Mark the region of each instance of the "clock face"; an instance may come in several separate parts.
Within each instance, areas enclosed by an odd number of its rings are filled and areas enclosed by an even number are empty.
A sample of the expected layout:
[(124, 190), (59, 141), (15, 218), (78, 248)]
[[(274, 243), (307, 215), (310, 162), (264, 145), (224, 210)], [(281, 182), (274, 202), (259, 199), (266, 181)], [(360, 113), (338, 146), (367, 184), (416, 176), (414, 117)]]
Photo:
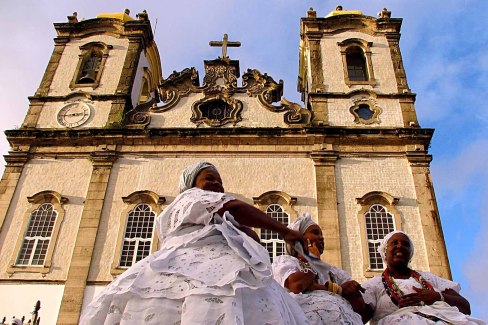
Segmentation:
[(83, 125), (89, 118), (91, 114), (91, 107), (87, 103), (79, 102), (73, 102), (75, 103), (70, 103), (64, 106), (59, 112), (57, 118), (58, 122), (62, 125), (66, 127), (71, 128), (77, 127)]

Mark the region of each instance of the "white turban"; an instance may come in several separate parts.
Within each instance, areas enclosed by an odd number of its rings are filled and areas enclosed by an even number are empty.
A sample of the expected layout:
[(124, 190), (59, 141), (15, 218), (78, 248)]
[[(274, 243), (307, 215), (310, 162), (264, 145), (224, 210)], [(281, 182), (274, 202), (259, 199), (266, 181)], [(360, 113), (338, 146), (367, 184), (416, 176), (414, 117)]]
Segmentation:
[(410, 252), (409, 261), (412, 257), (414, 252), (414, 248), (413, 243), (410, 237), (405, 232), (398, 230), (391, 232), (384, 237), (377, 249), (377, 250), (380, 254), (382, 258), (384, 263), (386, 264), (386, 253), (387, 245), (389, 240), (394, 234), (398, 234), (399, 233), (405, 235), (408, 239), (410, 243)]
[(11, 322), (12, 325), (21, 325), (23, 324), (21, 320), (17, 318), (14, 317)]
[(298, 231), (303, 234), (304, 234), (308, 227), (312, 225), (317, 225), (313, 220), (312, 222), (311, 216), (309, 212), (303, 212), (292, 224), (288, 225), (288, 228), (293, 230)]
[(194, 187), (194, 185), (196, 178), (200, 171), (206, 168), (212, 167), (212, 168), (216, 169), (214, 165), (210, 163), (202, 161), (195, 164), (186, 167), (184, 171), (182, 173), (180, 177), (179, 186), (179, 192), (181, 193), (189, 189)]

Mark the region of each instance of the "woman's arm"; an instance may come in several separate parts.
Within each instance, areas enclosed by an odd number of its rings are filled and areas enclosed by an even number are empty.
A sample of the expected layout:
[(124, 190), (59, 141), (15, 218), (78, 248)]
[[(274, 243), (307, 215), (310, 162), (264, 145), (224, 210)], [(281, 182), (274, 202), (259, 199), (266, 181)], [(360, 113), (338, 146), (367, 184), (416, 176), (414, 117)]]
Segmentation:
[(295, 272), (289, 276), (286, 280), (284, 285), (287, 289), (296, 294), (301, 293), (307, 290), (316, 290), (315, 287), (319, 284), (314, 283), (315, 279), (315, 275), (311, 272)]
[(274, 231), (281, 235), (286, 242), (292, 244), (296, 241), (300, 241), (303, 243), (302, 234), (296, 231), (289, 229), (283, 224), (270, 217), (260, 210), (246, 203), (239, 200), (234, 200), (224, 204), (224, 206), (217, 212), (222, 216), (226, 211), (230, 212), (235, 219), (241, 224), (250, 227), (258, 227)]
[(428, 305), (430, 305), (438, 301), (442, 301), (442, 296), (447, 304), (457, 307), (461, 312), (468, 315), (471, 313), (469, 301), (452, 289), (448, 289), (444, 290), (441, 294), (435, 291), (413, 287), (413, 290), (416, 292), (404, 296), (400, 302), (398, 307), (412, 306), (421, 304), (421, 301)]

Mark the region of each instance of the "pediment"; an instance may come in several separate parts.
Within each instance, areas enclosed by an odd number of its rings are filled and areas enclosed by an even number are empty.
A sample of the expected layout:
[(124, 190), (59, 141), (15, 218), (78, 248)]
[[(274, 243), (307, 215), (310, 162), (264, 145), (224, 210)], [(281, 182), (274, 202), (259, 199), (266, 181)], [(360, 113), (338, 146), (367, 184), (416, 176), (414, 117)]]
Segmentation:
[(205, 61), (205, 73), (201, 86), (199, 79), (199, 73), (194, 67), (185, 69), (179, 72), (174, 71), (168, 78), (163, 80), (158, 87), (156, 96), (152, 101), (138, 105), (126, 114), (126, 122), (129, 127), (146, 127), (150, 122), (151, 114), (163, 113), (173, 109), (185, 98), (191, 98), (192, 102), (188, 109), (192, 109), (190, 120), (196, 126), (203, 124), (213, 127), (217, 127), (229, 124), (238, 125), (242, 120), (243, 103), (239, 98), (243, 96), (250, 98), (256, 102), (258, 106), (270, 112), (283, 114), (283, 122), (290, 126), (294, 125), (298, 126), (309, 124), (311, 117), (311, 112), (298, 104), (290, 102), (283, 97), (283, 81), (277, 82), (270, 76), (255, 69), (249, 69), (243, 74), (239, 86), (239, 62), (235, 60), (218, 58), (210, 61)]

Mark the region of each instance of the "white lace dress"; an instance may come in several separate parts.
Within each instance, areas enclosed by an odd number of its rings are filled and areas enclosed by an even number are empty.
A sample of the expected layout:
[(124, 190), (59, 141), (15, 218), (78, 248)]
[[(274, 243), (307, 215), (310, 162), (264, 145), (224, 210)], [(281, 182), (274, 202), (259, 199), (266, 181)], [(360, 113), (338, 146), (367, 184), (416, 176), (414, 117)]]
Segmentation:
[[(396, 306), (386, 292), (382, 280), (381, 276), (376, 276), (361, 285), (366, 291), (363, 295), (364, 301), (372, 306), (374, 310), (374, 314), (370, 323), (383, 325), (392, 324), (445, 324), (449, 323), (456, 324), (486, 324), (485, 322), (463, 314), (455, 307), (453, 307), (444, 302), (436, 302), (432, 305), (428, 306), (416, 306), (400, 308)], [(436, 292), (441, 292), (447, 289), (452, 289), (459, 293), (460, 289), (460, 284), (442, 278), (428, 272), (418, 272), (422, 277), (432, 285)], [(414, 293), (413, 287), (422, 288), (421, 284), (417, 282), (415, 278), (412, 277), (408, 279), (395, 279), (395, 282), (404, 294)], [(420, 315), (419, 313), (430, 316), (436, 317), (441, 320), (432, 320)]]
[[(360, 315), (354, 312), (349, 302), (341, 296), (325, 290), (314, 290), (299, 294), (289, 293), (300, 305), (310, 323), (314, 325), (325, 324), (363, 324)], [(275, 278), (283, 287), (287, 278), (294, 273), (303, 271), (298, 259), (289, 255), (283, 255), (277, 257), (273, 263), (273, 274)], [(340, 284), (350, 280), (350, 276), (344, 271), (333, 266), (328, 265), (329, 270), (328, 274), (319, 273), (319, 283), (324, 284), (333, 276), (332, 282)]]
[(161, 249), (145, 258), (126, 271), (104, 289), (85, 310), (80, 321), (81, 325), (92, 324), (100, 325), (183, 324), (307, 324), (306, 318), (298, 305), (273, 278), (267, 250), (236, 228), (237, 223), (227, 211), (221, 218), (216, 212), (226, 203), (234, 199), (226, 194), (205, 191), (193, 188), (179, 195), (157, 219), (158, 234), (161, 240)]

